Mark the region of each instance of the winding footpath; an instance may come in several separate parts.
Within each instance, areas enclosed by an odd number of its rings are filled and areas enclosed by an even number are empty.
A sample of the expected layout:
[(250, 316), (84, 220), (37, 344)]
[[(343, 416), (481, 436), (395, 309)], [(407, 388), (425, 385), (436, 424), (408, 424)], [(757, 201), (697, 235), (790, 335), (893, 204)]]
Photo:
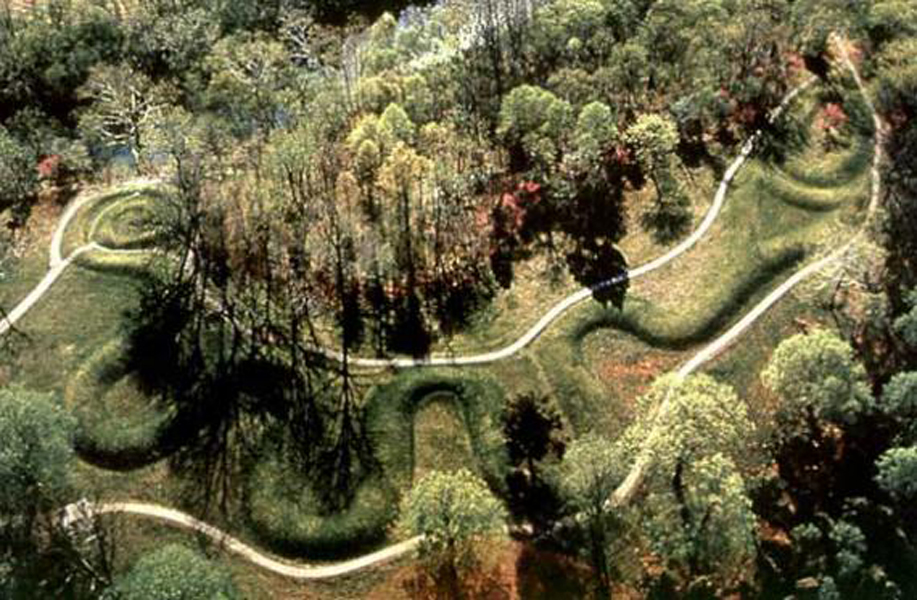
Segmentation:
[[(49, 255), (49, 269), (43, 278), (29, 294), (0, 320), (0, 336), (5, 335), (50, 289), (68, 267), (80, 256), (88, 252), (94, 251), (112, 254), (134, 254), (147, 251), (129, 250), (121, 250), (108, 248), (95, 242), (88, 243), (76, 249), (64, 259), (63, 254), (64, 238), (70, 223), (82, 208), (98, 198), (99, 194), (95, 192), (84, 192), (74, 201), (69, 204), (59, 220), (51, 241)], [(136, 179), (123, 186), (144, 186), (156, 184), (157, 180), (145, 179)]]
[[(723, 334), (701, 350), (677, 370), (676, 375), (682, 379), (692, 374), (721, 353), (746, 331), (775, 304), (793, 290), (797, 285), (841, 259), (862, 239), (878, 208), (881, 192), (881, 167), (885, 134), (884, 126), (869, 95), (868, 91), (846, 49), (846, 40), (840, 39), (837, 44), (844, 62), (854, 78), (858, 88), (873, 117), (875, 133), (873, 163), (871, 169), (871, 193), (865, 221), (860, 231), (845, 244), (797, 272), (770, 293), (748, 313)], [(650, 452), (646, 450), (639, 455), (634, 465), (621, 485), (615, 490), (608, 504), (612, 506), (622, 506), (631, 501), (642, 483), (651, 462)], [(644, 446), (647, 450), (653, 447), (663, 433), (658, 427), (654, 427)], [(655, 419), (668, 413), (670, 396), (668, 393), (657, 409)]]
[[(737, 157), (726, 171), (719, 185), (712, 204), (699, 227), (680, 243), (665, 254), (624, 274), (591, 287), (585, 287), (563, 299), (544, 314), (539, 320), (514, 342), (500, 349), (480, 354), (460, 356), (434, 355), (418, 358), (409, 357), (375, 358), (348, 357), (350, 366), (366, 368), (410, 368), (444, 366), (466, 366), (488, 364), (512, 357), (531, 344), (553, 323), (573, 307), (589, 299), (595, 291), (643, 277), (666, 266), (690, 250), (707, 234), (722, 210), (730, 185), (753, 151), (762, 133), (759, 129), (746, 141)], [(50, 251), (50, 270), (36, 288), (0, 322), (0, 335), (4, 334), (38, 302), (63, 272), (79, 255), (92, 250), (110, 253), (133, 253), (141, 251), (108, 249), (92, 241), (77, 249), (67, 259), (62, 258), (63, 239), (69, 224), (83, 206), (95, 199), (98, 195), (86, 194), (69, 205), (62, 216), (52, 239)], [(794, 99), (817, 80), (813, 76), (786, 95), (781, 104), (771, 111), (768, 121), (772, 123), (780, 117)], [(319, 347), (318, 352), (331, 359), (341, 362), (344, 358), (340, 351)], [(153, 185), (156, 180), (134, 180), (129, 185)]]
[[(70, 523), (103, 514), (122, 514), (154, 519), (204, 535), (224, 548), (265, 569), (290, 578), (305, 580), (317, 580), (343, 576), (406, 555), (419, 545), (423, 538), (416, 537), (351, 560), (325, 565), (293, 563), (271, 557), (223, 531), (183, 512), (157, 505), (137, 502), (117, 502), (95, 503), (82, 502), (66, 506), (62, 512), (65, 521)], [(572, 307), (590, 297), (595, 288), (584, 288), (568, 297), (553, 307), (519, 339), (502, 349), (478, 355), (449, 357), (438, 356), (421, 359), (400, 358), (384, 359), (350, 359), (356, 366), (405, 368), (429, 366), (461, 366), (490, 363), (511, 357), (530, 344), (552, 323)], [(686, 377), (724, 350), (752, 325), (771, 307), (805, 279), (842, 258), (861, 236), (862, 232), (837, 250), (802, 269), (772, 292), (729, 330), (703, 349), (678, 370), (678, 376)], [(78, 256), (89, 251), (119, 252), (91, 242), (74, 250), (66, 259), (62, 255), (63, 238), (68, 225), (81, 208), (97, 196), (85, 195), (70, 205), (61, 218), (51, 244), (49, 271), (35, 289), (0, 322), (0, 336), (4, 333), (34, 305)], [(743, 146), (739, 155), (725, 173), (712, 204), (700, 226), (685, 240), (666, 254), (619, 277), (603, 283), (599, 288), (644, 276), (665, 266), (689, 250), (709, 231), (721, 210), (731, 183), (754, 149), (762, 132), (756, 132)], [(842, 48), (843, 58), (852, 73), (872, 112), (876, 127), (875, 154), (872, 172), (872, 193), (868, 211), (867, 225), (876, 209), (880, 193), (880, 172), (883, 132), (882, 125), (856, 68)], [(631, 501), (642, 482), (649, 463), (649, 456), (645, 453), (639, 456), (628, 476), (609, 501), (614, 506)], [(771, 122), (780, 116), (794, 98), (814, 82), (814, 77), (793, 90), (770, 115)], [(669, 403), (665, 400), (657, 410), (657, 416), (665, 413)], [(340, 360), (340, 354), (331, 350), (323, 350), (327, 356)], [(653, 430), (648, 441), (660, 434)]]
[[(752, 153), (762, 133), (759, 129), (746, 141), (737, 157), (726, 171), (719, 185), (712, 204), (699, 227), (680, 243), (665, 254), (624, 274), (591, 287), (585, 287), (563, 299), (548, 311), (516, 341), (500, 349), (480, 354), (459, 356), (436, 355), (418, 358), (403, 357), (374, 359), (348, 357), (349, 363), (354, 366), (369, 368), (410, 368), (440, 366), (468, 366), (492, 363), (512, 357), (535, 341), (546, 329), (574, 306), (589, 299), (595, 291), (643, 277), (666, 266), (693, 248), (708, 232), (718, 217), (725, 202), (728, 190), (735, 177)], [(768, 121), (772, 123), (783, 113), (794, 99), (817, 80), (812, 77), (786, 95), (779, 106), (771, 111)], [(337, 351), (324, 348), (319, 351), (332, 360), (343, 361), (343, 355)]]

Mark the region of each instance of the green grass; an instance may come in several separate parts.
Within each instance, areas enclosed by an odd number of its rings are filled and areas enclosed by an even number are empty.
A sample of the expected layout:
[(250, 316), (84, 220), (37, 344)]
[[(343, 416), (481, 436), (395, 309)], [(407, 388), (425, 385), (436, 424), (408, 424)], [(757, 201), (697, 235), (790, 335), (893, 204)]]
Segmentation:
[(158, 236), (154, 230), (153, 216), (150, 212), (151, 204), (156, 202), (156, 198), (148, 196), (137, 196), (109, 206), (103, 211), (99, 213), (90, 232), (90, 238), (107, 248), (118, 249), (137, 249), (148, 248), (155, 245)]
[[(714, 339), (789, 275), (824, 248), (832, 248), (850, 235), (860, 220), (869, 191), (868, 167), (871, 156), (870, 141), (854, 137), (835, 152), (805, 150), (777, 169), (754, 159), (745, 166), (731, 189), (722, 213), (708, 236), (682, 258), (641, 280), (634, 282), (622, 309), (604, 308), (593, 302), (578, 306), (550, 328), (522, 357), (483, 369), (504, 383), (510, 394), (534, 388), (555, 395), (575, 435), (593, 429), (614, 438), (628, 419), (631, 400), (657, 375), (677, 367), (700, 344)], [(818, 187), (789, 177), (788, 173), (805, 168), (799, 163), (811, 160), (819, 156), (818, 178), (831, 184)], [(811, 115), (811, 97), (803, 100)]]
[(355, 499), (347, 509), (332, 515), (323, 515), (310, 487), (310, 480), (286, 461), (267, 452), (254, 468), (248, 480), (245, 507), (252, 535), (276, 551), (286, 554), (328, 558), (350, 555), (384, 541), (397, 511), (398, 497), (411, 486), (414, 477), (417, 452), (413, 423), (416, 415), (431, 403), (449, 403), (460, 417), (466, 429), (473, 458), (470, 465), (497, 491), (503, 492), (508, 464), (498, 419), (503, 405), (503, 396), (496, 382), (477, 376), (444, 370), (430, 371), (409, 371), (389, 383), (375, 387), (367, 396), (367, 426), (382, 472), (370, 475), (359, 487)]
[(818, 140), (812, 143), (793, 160), (780, 167), (786, 176), (805, 186), (826, 188), (842, 186), (857, 178), (869, 168), (872, 159), (873, 143), (869, 136), (860, 136), (851, 141), (852, 146), (840, 152), (824, 152), (818, 145)]
[(397, 495), (386, 481), (377, 476), (373, 476), (361, 483), (349, 508), (330, 515), (321, 513), (319, 501), (311, 489), (309, 480), (296, 472), (284, 459), (272, 455), (260, 462), (249, 476), (246, 509), (252, 536), (273, 550), (282, 554), (297, 556), (305, 555), (316, 559), (330, 559), (357, 553), (385, 540), (388, 526), (397, 515)]
[(69, 380), (98, 349), (120, 335), (123, 311), (137, 304), (137, 288), (135, 279), (112, 274), (91, 272), (77, 268), (67, 270), (47, 293), (17, 325), (28, 338), (12, 365), (14, 379), (28, 387), (62, 393)]
[(78, 256), (74, 262), (82, 268), (101, 273), (127, 277), (141, 277), (148, 272), (153, 255), (146, 253), (134, 253), (128, 254), (112, 253), (99, 250), (92, 250)]
[[(11, 309), (29, 293), (41, 280), (48, 270), (50, 242), (59, 212), (59, 207), (52, 203), (46, 202), (34, 207), (26, 227), (16, 233), (13, 256), (8, 257), (4, 266), (5, 271), (0, 274), (0, 306), (7, 310)], [(9, 212), (0, 214), (0, 220), (8, 219)]]
[[(481, 353), (511, 344), (539, 320), (546, 310), (582, 287), (565, 271), (553, 274), (546, 256), (541, 255), (515, 265), (513, 286), (508, 290), (500, 290), (491, 304), (474, 317), (468, 327), (450, 339), (440, 340), (434, 346), (433, 353), (453, 353), (460, 354)], [(619, 245), (633, 268), (664, 253), (679, 240), (660, 245), (654, 241), (652, 235), (640, 225), (640, 217), (653, 201), (648, 189), (640, 190), (629, 190), (626, 194), (628, 209), (626, 216), (627, 232)], [(717, 182), (710, 169), (699, 169), (692, 176), (692, 180), (685, 182), (685, 189), (691, 199), (695, 223), (701, 219), (711, 204)]]
[(93, 241), (111, 249), (138, 249), (154, 247), (159, 238), (154, 226), (155, 221), (166, 208), (166, 200), (153, 186), (124, 186), (107, 193), (102, 192), (79, 211), (71, 221), (65, 233), (62, 252), (65, 257), (78, 248)]
[(69, 379), (64, 396), (67, 405), (79, 419), (77, 446), (83, 456), (92, 456), (98, 462), (125, 464), (148, 462), (150, 457), (157, 455), (161, 432), (171, 419), (170, 413), (162, 409), (154, 400), (147, 397), (137, 388), (134, 378), (124, 363), (125, 348), (121, 339), (115, 339), (99, 348)]
[[(591, 429), (614, 438), (629, 422), (631, 401), (653, 377), (678, 365), (697, 345), (718, 335), (803, 261), (846, 238), (858, 219), (868, 185), (869, 143), (856, 138), (838, 152), (805, 151), (777, 169), (752, 160), (741, 173), (712, 232), (684, 257), (633, 285), (622, 311), (584, 302), (555, 324), (532, 346), (514, 358), (481, 368), (414, 370), (379, 376), (366, 398), (367, 424), (382, 470), (362, 483), (351, 506), (338, 514), (322, 515), (305, 476), (296, 473), (282, 456), (265, 451), (245, 481), (244, 518), (226, 523), (233, 533), (287, 554), (332, 557), (355, 553), (386, 540), (399, 500), (418, 475), (435, 468), (473, 467), (497, 493), (503, 493), (508, 463), (498, 420), (506, 395), (532, 391), (555, 395), (569, 432), (576, 435)], [(144, 448), (152, 439), (162, 416), (130, 383), (129, 375), (116, 369), (122, 310), (136, 305), (135, 274), (144, 267), (145, 256), (90, 253), (68, 271), (21, 325), (33, 337), (13, 366), (13, 379), (37, 389), (64, 392), (80, 414), (84, 434), (117, 449)], [(577, 286), (566, 279), (549, 288), (534, 262), (523, 275), (524, 284), (503, 297), (453, 349), (493, 347), (510, 341), (543, 313), (543, 308)], [(766, 316), (742, 342), (710, 367), (714, 374), (764, 402), (767, 397), (755, 387), (757, 374), (778, 339), (792, 329), (794, 316), (806, 307), (788, 301)], [(176, 479), (162, 463), (120, 475), (82, 464), (77, 475), (86, 486), (99, 484), (113, 497), (145, 498), (180, 505)], [(123, 227), (108, 219), (120, 211), (109, 199), (86, 208), (67, 238), (72, 248), (94, 239), (122, 247), (150, 243), (142, 219)], [(713, 178), (705, 179), (698, 196), (712, 197)], [(126, 205), (122, 217), (148, 207)], [(804, 163), (814, 161), (818, 166), (809, 173)]]
[(814, 188), (797, 180), (793, 180), (783, 172), (775, 171), (760, 179), (759, 185), (763, 191), (789, 205), (806, 210), (818, 212), (829, 212), (845, 206), (856, 205), (864, 199), (868, 198), (870, 182), (866, 179), (858, 178), (845, 185), (836, 182), (836, 186)]
[(451, 395), (445, 394), (440, 397), (433, 395), (426, 400), (421, 408), (417, 410), (414, 416), (414, 454), (413, 479), (417, 481), (432, 471), (456, 471), (474, 463), (474, 458), (467, 429)]

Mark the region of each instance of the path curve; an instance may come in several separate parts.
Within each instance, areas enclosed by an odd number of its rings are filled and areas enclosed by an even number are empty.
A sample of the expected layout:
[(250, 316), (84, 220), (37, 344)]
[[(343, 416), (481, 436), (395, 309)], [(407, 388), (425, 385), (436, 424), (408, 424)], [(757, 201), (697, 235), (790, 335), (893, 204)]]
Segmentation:
[[(348, 357), (349, 365), (361, 368), (410, 368), (444, 366), (467, 366), (493, 363), (513, 356), (531, 344), (553, 323), (574, 306), (589, 299), (594, 291), (617, 285), (625, 281), (637, 279), (662, 268), (694, 247), (706, 234), (717, 219), (725, 202), (730, 185), (753, 151), (763, 132), (758, 129), (743, 145), (739, 154), (726, 171), (719, 185), (712, 204), (698, 228), (670, 251), (643, 265), (622, 275), (590, 287), (583, 288), (557, 303), (520, 337), (514, 342), (500, 349), (480, 354), (460, 356), (435, 355), (417, 358), (410, 357), (372, 358)], [(0, 322), (0, 336), (5, 333), (34, 306), (78, 255), (93, 250), (115, 253), (140, 253), (144, 250), (122, 251), (109, 249), (93, 242), (79, 248), (66, 259), (62, 258), (64, 236), (69, 224), (83, 206), (97, 198), (99, 194), (84, 194), (68, 206), (61, 218), (52, 239), (50, 251), (50, 270), (36, 288)], [(789, 92), (767, 117), (770, 124), (777, 120), (796, 97), (816, 81), (816, 77), (811, 77)], [(316, 348), (317, 353), (338, 362), (344, 362), (343, 354), (339, 351), (327, 348)], [(124, 186), (154, 185), (158, 180), (141, 179), (130, 182)]]
[[(858, 243), (865, 233), (878, 208), (881, 192), (881, 167), (885, 134), (884, 126), (857, 69), (846, 50), (847, 39), (838, 38), (838, 45), (844, 62), (854, 78), (857, 86), (872, 115), (875, 129), (874, 138), (874, 154), (871, 172), (871, 193), (865, 222), (858, 233), (846, 243), (822, 258), (801, 269), (769, 294), (748, 313), (728, 330), (701, 350), (675, 372), (679, 378), (686, 378), (721, 353), (746, 331), (775, 304), (800, 283), (842, 258)], [(622, 506), (632, 500), (643, 481), (651, 461), (651, 455), (647, 451), (641, 453), (625, 479), (612, 495), (608, 503), (611, 506)], [(662, 433), (658, 428), (653, 428), (644, 447), (650, 449)], [(670, 394), (666, 394), (656, 413), (655, 420), (668, 411)]]
[[(65, 507), (63, 514), (83, 518), (96, 514), (126, 514), (156, 519), (206, 535), (228, 550), (272, 572), (296, 579), (325, 579), (345, 575), (407, 554), (418, 546), (422, 538), (416, 537), (351, 560), (327, 565), (295, 565), (272, 557), (251, 547), (234, 537), (192, 516), (170, 508), (139, 502), (114, 502), (116, 503), (76, 504)], [(433, 357), (422, 359), (353, 359), (354, 365), (372, 367), (411, 367), (441, 365), (458, 366), (493, 362), (513, 355), (536, 339), (551, 323), (576, 304), (589, 298), (594, 289), (584, 288), (558, 303), (518, 340), (503, 349), (483, 354), (463, 357)], [(772, 306), (800, 282), (843, 256), (855, 242), (856, 237), (836, 251), (799, 271), (770, 294), (748, 314), (723, 335), (699, 352), (678, 371), (678, 376), (685, 377), (722, 351)], [(40, 284), (0, 324), (1, 335), (37, 302), (66, 268), (82, 253), (92, 250), (109, 250), (93, 242), (79, 248), (66, 258), (62, 258), (63, 237), (69, 223), (81, 207), (93, 197), (84, 197), (67, 208), (52, 239), (50, 269)], [(761, 134), (759, 130), (745, 143), (739, 155), (726, 172), (717, 191), (714, 202), (700, 226), (685, 240), (666, 254), (628, 273), (626, 277), (634, 279), (659, 269), (688, 251), (707, 233), (721, 210), (730, 184), (749, 156)], [(876, 126), (876, 149), (872, 171), (873, 185), (868, 213), (871, 218), (877, 205), (881, 186), (879, 168), (881, 160), (882, 125), (856, 68), (844, 50), (844, 58), (872, 112)], [(623, 484), (610, 499), (613, 504), (620, 504), (631, 499), (642, 481), (649, 459), (643, 454), (637, 461)], [(771, 122), (778, 117), (795, 97), (816, 80), (811, 78), (791, 92), (768, 118)], [(599, 288), (614, 285), (625, 279), (621, 277), (599, 284)], [(341, 358), (337, 352), (325, 350), (325, 354), (333, 358)], [(659, 413), (665, 413), (667, 398), (659, 408)]]
[(305, 564), (295, 564), (265, 554), (223, 531), (190, 515), (174, 509), (147, 503), (136, 502), (98, 503), (80, 502), (66, 506), (62, 513), (62, 519), (65, 525), (80, 521), (84, 521), (97, 515), (122, 514), (154, 519), (205, 535), (224, 549), (240, 556), (253, 564), (280, 575), (300, 580), (319, 580), (344, 576), (407, 554), (418, 546), (422, 538), (415, 537), (350, 560), (323, 565)]
[[(68, 205), (58, 222), (51, 240), (49, 252), (49, 268), (45, 275), (31, 292), (0, 320), (0, 336), (6, 334), (47, 292), (68, 267), (81, 255), (91, 251), (97, 251), (113, 254), (136, 254), (149, 252), (145, 250), (124, 250), (108, 248), (95, 242), (88, 243), (76, 249), (67, 258), (63, 257), (64, 238), (70, 223), (84, 206), (99, 197), (100, 193), (95, 190), (81, 193), (79, 197)], [(159, 180), (144, 178), (138, 178), (117, 186), (128, 191), (132, 188), (158, 184)]]

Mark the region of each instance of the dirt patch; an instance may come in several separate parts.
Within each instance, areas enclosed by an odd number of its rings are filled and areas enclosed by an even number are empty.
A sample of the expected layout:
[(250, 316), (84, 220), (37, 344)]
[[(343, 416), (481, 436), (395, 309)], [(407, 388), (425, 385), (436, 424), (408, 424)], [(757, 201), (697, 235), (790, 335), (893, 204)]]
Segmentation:
[(648, 391), (650, 385), (659, 377), (666, 373), (673, 371), (679, 365), (676, 357), (657, 354), (652, 354), (630, 360), (622, 360), (617, 356), (611, 356), (603, 359), (598, 363), (597, 374), (603, 385), (625, 391), (621, 396), (630, 407), (636, 398)]

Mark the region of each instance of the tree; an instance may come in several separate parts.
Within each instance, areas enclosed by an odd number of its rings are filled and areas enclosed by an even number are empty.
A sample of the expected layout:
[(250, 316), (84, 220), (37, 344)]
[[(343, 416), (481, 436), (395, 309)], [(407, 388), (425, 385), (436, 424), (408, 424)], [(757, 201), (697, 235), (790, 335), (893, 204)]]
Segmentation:
[(668, 374), (654, 382), (649, 392), (639, 399), (636, 414), (641, 415), (636, 423), (625, 432), (623, 442), (630, 452), (643, 452), (650, 456), (651, 472), (661, 482), (670, 482), (679, 468), (684, 468), (706, 457), (720, 453), (737, 461), (755, 428), (747, 415), (747, 408), (729, 385), (723, 384), (706, 375), (695, 375), (683, 378)]
[(854, 359), (852, 347), (834, 334), (825, 330), (817, 330), (808, 334), (798, 334), (782, 342), (775, 351), (762, 375), (765, 385), (780, 397), (783, 402), (780, 410), (784, 424), (783, 437), (805, 433), (805, 427), (817, 426), (816, 421), (843, 424), (853, 423), (873, 409), (874, 401), (865, 380), (865, 369)]
[(149, 122), (158, 116), (169, 103), (169, 99), (172, 95), (167, 84), (157, 84), (144, 74), (135, 70), (128, 64), (116, 65), (100, 65), (93, 68), (86, 82), (80, 90), (80, 97), (92, 103), (81, 116), (79, 126), (84, 137), (107, 150), (118, 150), (126, 148), (130, 152), (135, 164), (140, 165), (141, 155), (145, 148), (145, 138), (143, 134)]
[(544, 64), (538, 66), (554, 66), (565, 53), (573, 58), (586, 57), (595, 57), (598, 53), (590, 42), (602, 31), (607, 13), (606, 3), (596, 0), (559, 0), (543, 7), (538, 12), (532, 28), (532, 41), (539, 58)]
[(430, 199), (433, 193), (430, 178), (433, 163), (400, 141), (380, 167), (377, 183), (388, 204), (381, 212), (386, 218), (385, 231), (394, 238), (392, 242), (394, 262), (398, 269), (399, 280), (397, 284), (401, 292), (395, 307), (395, 326), (390, 333), (392, 346), (419, 356), (427, 353), (432, 340), (420, 293), (421, 274), (425, 273), (429, 265), (429, 247), (424, 241), (424, 233), (430, 225), (429, 216)]
[(917, 495), (917, 446), (893, 448), (885, 452), (877, 462), (877, 471), (876, 480), (880, 487), (896, 499), (902, 501), (912, 501)]
[(240, 32), (223, 38), (215, 44), (206, 62), (206, 66), (211, 78), (207, 93), (212, 105), (232, 119), (239, 132), (245, 134), (258, 133), (261, 143), (280, 122), (285, 91), (291, 80), (290, 58), (282, 44), (262, 34)]
[(627, 130), (625, 134), (626, 141), (633, 147), (638, 161), (651, 177), (656, 177), (670, 166), (670, 162), (679, 138), (676, 124), (668, 116), (657, 114), (642, 114), (637, 119)]
[(152, 0), (133, 7), (131, 18), (127, 24), (127, 50), (146, 73), (158, 77), (165, 75), (183, 79), (185, 85), (194, 84), (201, 75), (204, 58), (219, 38), (219, 23), (213, 18), (214, 14), (203, 7), (166, 0)]
[(639, 399), (637, 413), (642, 416), (625, 433), (621, 443), (631, 452), (638, 451), (648, 459), (646, 486), (651, 499), (647, 512), (651, 541), (658, 552), (689, 581), (698, 576), (727, 578), (736, 574), (736, 567), (750, 556), (748, 545), (750, 513), (742, 479), (735, 465), (740, 459), (754, 430), (745, 405), (730, 386), (720, 383), (706, 375), (695, 375), (685, 378), (669, 375), (656, 381), (648, 393)]
[(56, 528), (55, 509), (63, 505), (71, 492), (70, 471), (74, 457), (73, 444), (77, 423), (52, 396), (28, 391), (21, 388), (7, 387), (0, 389), (0, 438), (3, 442), (0, 458), (0, 572), (8, 571), (0, 581), (0, 594), (12, 593), (21, 586), (28, 588), (55, 576), (53, 564), (42, 560)]
[(549, 168), (554, 164), (567, 133), (573, 127), (574, 115), (571, 105), (548, 91), (531, 85), (522, 85), (512, 90), (502, 101), (497, 132), (507, 142), (515, 168), (524, 167), (530, 161), (535, 161), (544, 168)]
[(536, 471), (535, 464), (550, 454), (560, 458), (563, 454), (565, 445), (562, 436), (563, 423), (560, 415), (548, 397), (530, 393), (516, 396), (510, 400), (503, 414), (503, 427), (511, 460), (516, 464), (525, 464), (530, 474), (534, 475)]
[(657, 241), (664, 242), (677, 238), (684, 231), (690, 222), (690, 215), (688, 211), (688, 199), (673, 173), (674, 152), (679, 140), (678, 130), (676, 125), (670, 117), (658, 114), (643, 114), (626, 130), (625, 139), (634, 151), (641, 168), (653, 184), (656, 194), (654, 208), (645, 215), (644, 224), (653, 230)]
[(128, 573), (119, 579), (111, 589), (106, 592), (104, 599), (110, 600), (232, 600), (241, 598), (228, 570), (181, 544), (170, 544), (141, 557)]
[(28, 216), (38, 183), (37, 172), (34, 156), (10, 134), (4, 127), (0, 126), (0, 213), (11, 208), (15, 220), (21, 222)]
[(818, 598), (879, 598), (891, 600), (903, 597), (902, 592), (881, 565), (870, 563), (872, 557), (866, 532), (852, 520), (856, 515), (851, 512), (836, 519), (822, 513), (817, 521), (796, 526), (790, 532), (793, 550), (799, 562), (798, 579), (793, 583), (805, 582), (805, 586), (818, 591)]
[(754, 555), (755, 535), (755, 519), (750, 500), (746, 493), (745, 484), (733, 461), (718, 452), (676, 470), (674, 482), (668, 489), (652, 491), (646, 503), (646, 528), (653, 551), (665, 560), (666, 564), (680, 571), (690, 588), (707, 585), (707, 578), (714, 576), (724, 583), (739, 575)]
[[(748, 539), (748, 502), (744, 495), (744, 483), (735, 464), (740, 462), (754, 431), (745, 406), (732, 388), (706, 375), (694, 375), (684, 378), (669, 374), (655, 381), (648, 393), (640, 398), (636, 409), (637, 421), (623, 434), (620, 443), (626, 465), (636, 459), (645, 461), (644, 487), (651, 499), (646, 515), (652, 542), (657, 550), (678, 573), (688, 586), (693, 579), (700, 576), (727, 581), (738, 572), (737, 566), (752, 556), (743, 541)], [(716, 556), (717, 547), (723, 552)]]
[(893, 326), (895, 331), (904, 341), (909, 346), (914, 349), (917, 349), (917, 288), (914, 288), (910, 293), (905, 296), (905, 301), (910, 310), (895, 319)]
[(388, 105), (379, 120), (379, 126), (384, 136), (388, 139), (412, 145), (416, 131), (416, 127), (400, 104), (393, 103)]
[(415, 484), (401, 505), (400, 528), (410, 536), (423, 536), (420, 546), (421, 556), (428, 561), (452, 597), (461, 597), (460, 578), (461, 571), (471, 566), (474, 558), (474, 545), (482, 539), (499, 536), (507, 515), (498, 500), (492, 496), (485, 483), (465, 468), (451, 473), (433, 471)]
[(878, 45), (886, 43), (898, 37), (917, 37), (917, 7), (906, 0), (877, 0), (872, 3), (868, 21), (869, 37)]
[(917, 372), (903, 372), (895, 375), (883, 388), (881, 401), (879, 407), (883, 413), (894, 421), (898, 429), (897, 439), (899, 443), (906, 444), (917, 443)]
[(600, 587), (604, 590), (610, 589), (611, 577), (607, 554), (607, 548), (615, 517), (605, 507), (612, 493), (626, 476), (626, 462), (616, 446), (600, 436), (588, 434), (573, 441), (569, 446), (560, 467), (560, 488), (564, 497), (572, 508), (584, 517), (589, 539), (589, 553)]
[(4, 450), (0, 455), (0, 510), (4, 516), (20, 515), (22, 519), (3, 519), (4, 528), (23, 526), (27, 529), (42, 514), (53, 508), (65, 498), (69, 487), (69, 468), (74, 456), (72, 446), (75, 430), (75, 421), (51, 396), (28, 391), (21, 388), (2, 388), (0, 392), (0, 435), (4, 441)]
[(604, 155), (610, 151), (617, 137), (617, 129), (613, 113), (610, 107), (601, 102), (593, 102), (583, 107), (579, 114), (573, 136), (573, 154), (576, 162), (582, 170), (588, 173), (601, 167)]
[(879, 68), (878, 87), (878, 109), (892, 126), (887, 131), (883, 145), (887, 158), (883, 179), (886, 196), (884, 200), (885, 214), (883, 221), (883, 244), (886, 254), (884, 284), (895, 317), (911, 310), (906, 297), (917, 285), (917, 211), (912, 200), (917, 192), (917, 37), (906, 37), (887, 43), (876, 60)]
[(116, 63), (121, 60), (123, 44), (123, 32), (116, 21), (102, 11), (77, 7), (70, 2), (42, 3), (53, 10), (54, 17), (17, 20), (17, 26), (8, 39), (0, 39), (0, 121), (6, 122), (9, 117), (23, 109), (34, 108), (67, 125), (73, 125), (73, 111), (81, 105), (76, 93), (85, 80), (92, 67), (103, 62)]
[(529, 393), (513, 397), (503, 411), (503, 430), (511, 462), (516, 467), (507, 477), (514, 512), (526, 518), (539, 530), (545, 530), (555, 518), (560, 507), (555, 492), (543, 479), (536, 465), (548, 457), (560, 459), (564, 454), (563, 424), (560, 414), (548, 397)]

